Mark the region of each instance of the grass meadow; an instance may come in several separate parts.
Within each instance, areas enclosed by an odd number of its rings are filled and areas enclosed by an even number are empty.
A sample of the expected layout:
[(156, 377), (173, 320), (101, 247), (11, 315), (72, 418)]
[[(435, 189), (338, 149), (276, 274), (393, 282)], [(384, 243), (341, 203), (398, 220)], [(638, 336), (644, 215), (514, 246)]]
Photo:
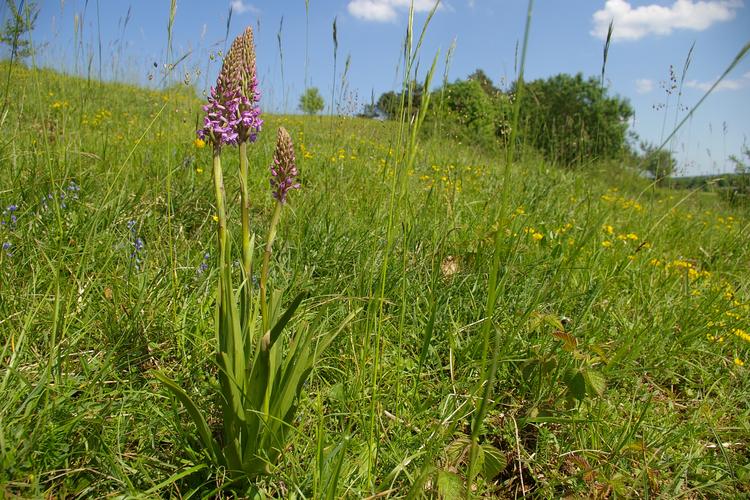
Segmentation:
[[(597, 164), (583, 172), (552, 167), (528, 150), (507, 166), (505, 156), (435, 135), (411, 140), (399, 123), (350, 117), (268, 116), (257, 142), (249, 146), (250, 225), (258, 230), (254, 249), (259, 255), (273, 206), (267, 182), (277, 125), (286, 127), (294, 141), (301, 189), (293, 192), (280, 223), (271, 264), (275, 286), (310, 294), (289, 326), (318, 334), (354, 311), (354, 317), (317, 360), (300, 394), (297, 414), (278, 463), (254, 482), (252, 493), (235, 490), (221, 469), (206, 464), (185, 409), (153, 375), (158, 371), (176, 380), (207, 413), (213, 429), (223, 418), (216, 411), (215, 306), (218, 275), (210, 149), (194, 141), (202, 100), (183, 84), (158, 91), (117, 83), (106, 83), (5, 63), (0, 68), (9, 77), (9, 105), (0, 125), (0, 486), (3, 498), (199, 497), (362, 498), (556, 497), (733, 498), (750, 496), (750, 217), (709, 192), (672, 191), (610, 164)], [(224, 160), (230, 238), (240, 242), (238, 159), (230, 153)]]

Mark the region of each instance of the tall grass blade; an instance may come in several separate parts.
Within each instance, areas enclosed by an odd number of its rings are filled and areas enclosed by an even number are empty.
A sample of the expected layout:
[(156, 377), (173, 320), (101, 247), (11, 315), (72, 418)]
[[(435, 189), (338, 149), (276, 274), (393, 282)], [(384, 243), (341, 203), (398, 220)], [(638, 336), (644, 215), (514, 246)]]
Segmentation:
[(281, 84), (282, 89), (283, 109), (286, 110), (287, 101), (286, 92), (285, 80), (284, 75), (284, 57), (282, 39), (284, 16), (281, 17), (278, 30), (276, 35), (279, 53), (280, 62)]
[(226, 52), (226, 46), (228, 41), (231, 24), (231, 22), (233, 15), (233, 6), (231, 2), (230, 3), (230, 4), (225, 25), (224, 49), (225, 54)]
[(310, 0), (305, 0), (305, 63), (304, 86), (305, 91), (309, 86), (309, 14)]
[(738, 52), (734, 58), (729, 64), (724, 71), (698, 101), (687, 113), (683, 118), (667, 137), (662, 142), (657, 149), (663, 149), (675, 135), (679, 130), (693, 115), (700, 107), (706, 99), (719, 85), (728, 75), (747, 55), (750, 50), (750, 42), (747, 42)]
[(682, 94), (687, 73), (690, 67), (692, 61), (692, 57), (695, 46), (695, 42), (693, 42), (687, 54), (685, 59), (680, 77), (678, 88), (677, 100), (675, 112), (674, 127), (677, 126), (679, 114), (681, 106), (681, 102)]
[(613, 18), (609, 24), (607, 34), (603, 51), (603, 56), (601, 72), (601, 86), (604, 87), (605, 70), (608, 58), (609, 51), (613, 33), (614, 21)]
[(335, 114), (335, 89), (337, 61), (338, 41), (337, 16), (335, 16), (332, 25), (333, 56), (333, 73), (331, 95), (331, 108), (330, 114), (333, 115)]

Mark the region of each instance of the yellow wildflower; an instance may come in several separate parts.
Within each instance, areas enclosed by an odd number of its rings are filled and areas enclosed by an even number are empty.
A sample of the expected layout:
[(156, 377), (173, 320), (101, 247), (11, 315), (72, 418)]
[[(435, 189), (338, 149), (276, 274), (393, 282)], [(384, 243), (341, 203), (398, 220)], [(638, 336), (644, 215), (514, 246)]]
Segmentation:
[(199, 138), (196, 138), (194, 141), (194, 145), (197, 149), (201, 149), (205, 147), (206, 144), (204, 140)]
[(739, 328), (734, 328), (732, 331), (733, 334), (744, 340), (748, 342), (750, 342), (750, 334), (749, 334), (745, 331)]
[(742, 367), (746, 364), (741, 359), (736, 357), (734, 360), (734, 364), (740, 367)]

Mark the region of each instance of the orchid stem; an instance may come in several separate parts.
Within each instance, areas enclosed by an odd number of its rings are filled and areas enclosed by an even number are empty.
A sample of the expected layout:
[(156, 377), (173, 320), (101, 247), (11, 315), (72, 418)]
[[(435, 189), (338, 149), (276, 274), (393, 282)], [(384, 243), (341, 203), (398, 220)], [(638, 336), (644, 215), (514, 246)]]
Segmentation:
[(224, 271), (227, 261), (227, 253), (226, 249), (227, 245), (226, 227), (227, 223), (225, 207), (225, 190), (224, 186), (220, 155), (220, 150), (218, 147), (214, 149), (213, 162), (213, 176), (216, 202), (217, 218), (217, 234), (219, 249), (219, 262), (220, 270)]
[(277, 226), (280, 219), (283, 204), (279, 201), (277, 201), (272, 218), (267, 239), (263, 256), (260, 284), (261, 302), (261, 312), (263, 323), (264, 331), (270, 330), (270, 318), (268, 318), (268, 312), (267, 295), (266, 290), (270, 259), (272, 252), (272, 247), (276, 236)]
[(243, 272), (242, 299), (241, 320), (242, 330), (244, 331), (248, 322), (252, 293), (252, 250), (250, 242), (250, 226), (249, 219), (250, 199), (248, 193), (248, 171), (247, 142), (244, 141), (239, 144), (239, 155), (240, 163), (239, 178), (241, 201), (242, 246), (242, 266)]

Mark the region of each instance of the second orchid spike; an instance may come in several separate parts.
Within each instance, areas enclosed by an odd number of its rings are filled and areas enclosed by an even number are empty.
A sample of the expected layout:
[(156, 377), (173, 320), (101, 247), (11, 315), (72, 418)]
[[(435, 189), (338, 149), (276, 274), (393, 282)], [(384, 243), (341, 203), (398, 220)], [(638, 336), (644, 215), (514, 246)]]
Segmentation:
[(301, 185), (295, 181), (298, 173), (292, 140), (290, 135), (284, 127), (279, 127), (278, 131), (276, 148), (273, 157), (273, 162), (270, 167), (271, 173), (270, 185), (273, 191), (272, 196), (281, 203), (286, 203), (287, 192), (292, 189), (299, 189)]

